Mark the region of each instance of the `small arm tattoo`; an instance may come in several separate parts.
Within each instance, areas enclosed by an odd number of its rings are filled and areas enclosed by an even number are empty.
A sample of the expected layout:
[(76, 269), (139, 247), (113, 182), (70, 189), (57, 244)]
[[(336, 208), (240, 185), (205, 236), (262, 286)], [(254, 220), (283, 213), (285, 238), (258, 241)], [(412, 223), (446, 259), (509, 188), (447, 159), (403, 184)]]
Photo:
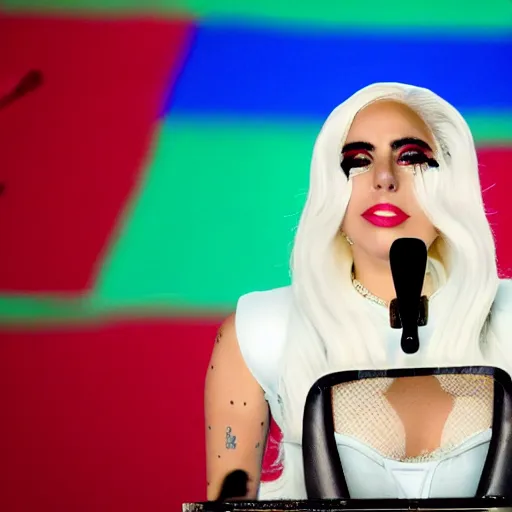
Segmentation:
[(236, 449), (236, 436), (232, 435), (232, 431), (231, 427), (228, 426), (226, 429), (226, 449)]

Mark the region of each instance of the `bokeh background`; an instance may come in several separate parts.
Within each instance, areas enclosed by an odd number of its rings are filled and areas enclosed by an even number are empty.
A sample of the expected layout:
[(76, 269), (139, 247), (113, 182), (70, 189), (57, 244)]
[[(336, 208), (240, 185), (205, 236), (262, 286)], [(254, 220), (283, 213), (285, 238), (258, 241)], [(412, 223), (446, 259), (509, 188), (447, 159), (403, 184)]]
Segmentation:
[[(512, 2), (508, 0), (387, 0), (251, 0), (0, 0), (0, 90), (8, 90), (29, 68), (43, 71), (44, 86), (0, 112), (0, 441), (0, 511), (177, 510), (183, 501), (197, 501), (205, 498), (204, 440), (202, 406), (203, 379), (217, 326), (242, 293), (288, 284), (288, 254), (308, 183), (309, 162), (314, 139), (329, 112), (354, 91), (374, 81), (399, 81), (429, 87), (459, 108), (471, 126), (478, 146), (484, 198), (496, 236), (501, 275), (511, 275), (512, 262)], [(268, 466), (276, 452), (271, 448), (266, 460)]]

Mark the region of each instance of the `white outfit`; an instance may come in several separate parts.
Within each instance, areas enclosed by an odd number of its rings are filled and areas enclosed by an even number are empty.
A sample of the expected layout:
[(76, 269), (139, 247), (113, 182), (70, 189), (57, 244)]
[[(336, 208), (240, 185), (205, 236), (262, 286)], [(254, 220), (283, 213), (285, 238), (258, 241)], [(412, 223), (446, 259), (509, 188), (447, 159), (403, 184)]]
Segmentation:
[[(336, 441), (351, 498), (407, 498), (412, 499), (446, 497), (474, 497), (488, 450), (491, 436), (491, 428), (485, 428), (448, 450), (444, 450), (434, 458), (420, 461), (402, 461), (390, 458), (355, 437), (336, 433)], [(236, 329), (242, 355), (248, 368), (263, 389), (273, 417), (277, 424), (282, 425), (281, 410), (277, 395), (280, 357), (287, 338), (287, 321), (293, 298), (291, 286), (263, 292), (256, 292), (245, 295), (238, 302), (236, 316)], [(391, 367), (401, 351), (400, 344), (401, 330), (390, 328), (388, 309), (360, 297), (369, 309), (369, 314), (382, 316), (383, 339), (387, 339), (387, 355)], [(512, 312), (512, 282), (502, 280), (492, 311), (491, 321), (500, 329), (500, 322), (504, 329), (508, 323), (501, 317)], [(429, 304), (430, 311), (428, 325), (419, 328), (421, 344), (426, 345), (434, 327), (436, 302), (434, 295)], [(301, 445), (295, 444), (292, 449), (301, 450)]]

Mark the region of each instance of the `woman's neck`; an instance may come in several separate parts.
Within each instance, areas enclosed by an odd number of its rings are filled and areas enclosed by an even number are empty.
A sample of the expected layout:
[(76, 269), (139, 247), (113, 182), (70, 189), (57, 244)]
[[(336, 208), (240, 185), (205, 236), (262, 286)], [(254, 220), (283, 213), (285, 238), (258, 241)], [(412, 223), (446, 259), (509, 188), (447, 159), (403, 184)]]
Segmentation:
[[(396, 293), (393, 280), (390, 264), (388, 260), (370, 261), (364, 258), (354, 258), (354, 277), (360, 283), (373, 295), (383, 300), (388, 303), (396, 297)], [(431, 276), (427, 274), (424, 284), (422, 294), (429, 296), (434, 292), (433, 288), (433, 284)]]

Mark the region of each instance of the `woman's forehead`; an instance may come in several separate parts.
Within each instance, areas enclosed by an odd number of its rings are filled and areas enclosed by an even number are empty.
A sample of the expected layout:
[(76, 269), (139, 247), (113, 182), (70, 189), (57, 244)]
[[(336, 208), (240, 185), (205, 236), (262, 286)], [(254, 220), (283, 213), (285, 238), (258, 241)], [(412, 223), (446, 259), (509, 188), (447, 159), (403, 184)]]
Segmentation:
[(390, 100), (378, 100), (362, 108), (355, 116), (352, 122), (347, 135), (346, 141), (365, 140), (369, 138), (374, 138), (373, 142), (377, 143), (381, 141), (391, 140), (399, 136), (416, 136), (424, 139), (429, 142), (434, 143), (434, 137), (429, 126), (417, 112), (409, 106), (401, 102)]

